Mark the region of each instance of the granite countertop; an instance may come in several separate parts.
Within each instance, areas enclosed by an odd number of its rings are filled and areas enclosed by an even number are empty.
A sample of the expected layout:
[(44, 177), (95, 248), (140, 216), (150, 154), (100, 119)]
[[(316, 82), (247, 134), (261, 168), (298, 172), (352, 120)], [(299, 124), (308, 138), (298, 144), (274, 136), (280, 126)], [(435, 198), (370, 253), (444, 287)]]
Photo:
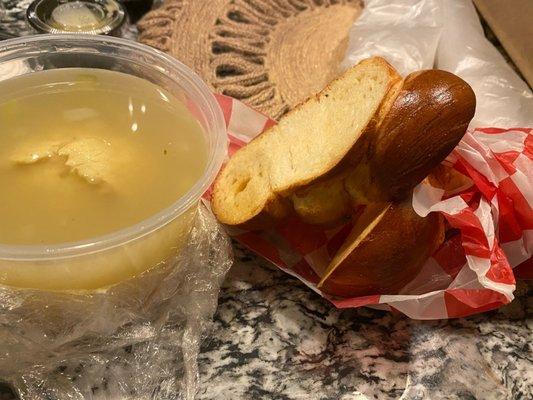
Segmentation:
[[(533, 399), (533, 302), (531, 286), (520, 283), (515, 302), (500, 310), (468, 318), (443, 321), (413, 321), (402, 315), (365, 308), (354, 310), (338, 310), (297, 280), (287, 275), (236, 244), (236, 260), (222, 288), (210, 338), (204, 342), (199, 360), (200, 380), (199, 400), (215, 399), (220, 400), (254, 399), (291, 400), (439, 399)], [(14, 18), (1, 28), (9, 30), (23, 25)], [(6, 390), (0, 387), (0, 399), (12, 399)], [(0, 0), (11, 7), (16, 0)]]
[[(533, 399), (533, 299), (530, 288), (521, 281), (515, 302), (499, 310), (467, 318), (443, 321), (414, 321), (400, 314), (366, 308), (338, 310), (299, 281), (235, 244), (235, 263), (224, 282), (219, 298), (219, 304), (208, 339), (204, 341), (199, 359), (200, 384), (197, 400), (237, 400), (241, 399), (288, 400), (345, 400), (396, 399), (400, 400), (445, 399), (478, 400)], [(0, 386), (0, 400), (14, 400), (13, 396)]]
[(500, 310), (468, 318), (443, 321), (413, 321), (402, 315), (365, 308), (354, 310), (338, 310), (297, 280), (278, 270), (267, 262), (236, 246), (236, 262), (224, 284), (214, 322), (215, 335), (204, 343), (200, 360), (201, 385), (198, 399), (314, 399), (362, 400), (370, 399), (530, 399), (533, 395), (533, 299), (526, 285), (520, 285), (519, 295), (512, 304)]

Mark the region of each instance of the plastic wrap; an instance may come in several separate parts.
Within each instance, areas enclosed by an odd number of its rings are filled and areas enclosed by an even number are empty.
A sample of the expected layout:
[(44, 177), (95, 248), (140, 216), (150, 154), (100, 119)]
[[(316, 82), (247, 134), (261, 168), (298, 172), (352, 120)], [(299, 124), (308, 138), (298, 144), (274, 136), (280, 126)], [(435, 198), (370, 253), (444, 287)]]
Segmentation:
[(178, 254), (137, 277), (100, 291), (67, 293), (0, 287), (0, 336), (1, 340), (0, 377), (14, 386), (23, 400), (56, 399), (193, 399), (196, 391), (197, 374), (196, 359), (202, 337), (208, 328), (217, 304), (219, 286), (232, 262), (231, 242), (205, 207), (200, 207), (186, 247)]

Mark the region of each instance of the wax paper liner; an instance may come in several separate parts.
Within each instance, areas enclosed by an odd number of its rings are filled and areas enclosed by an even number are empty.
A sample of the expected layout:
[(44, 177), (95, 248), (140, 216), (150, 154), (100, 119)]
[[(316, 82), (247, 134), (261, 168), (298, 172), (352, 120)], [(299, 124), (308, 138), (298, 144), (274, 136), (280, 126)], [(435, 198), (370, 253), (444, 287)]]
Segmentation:
[(65, 293), (17, 289), (0, 286), (0, 379), (11, 384), (23, 400), (152, 399), (193, 399), (197, 388), (197, 356), (201, 340), (208, 330), (212, 316), (216, 308), (220, 283), (232, 262), (231, 242), (209, 211), (201, 206), (187, 243), (181, 252), (137, 277), (100, 291)]
[[(426, 263), (417, 277), (397, 295), (383, 295), (377, 294), (355, 298), (337, 299), (322, 293), (315, 287), (319, 280), (313, 269), (323, 270), (350, 231), (350, 223), (331, 231), (305, 224), (295, 217), (269, 231), (248, 231), (234, 228), (228, 229), (232, 237), (253, 251), (269, 260), (287, 273), (296, 277), (340, 308), (371, 306), (398, 310), (412, 318), (421, 319), (439, 319), (465, 316), (495, 308), (512, 301), (516, 280), (512, 269), (530, 258), (533, 248), (533, 190), (530, 183), (533, 172), (533, 130), (528, 128), (507, 129), (483, 128), (468, 131), (458, 146), (445, 162), (472, 180), (473, 184), (453, 196), (427, 184), (419, 184), (414, 191), (413, 206), (418, 214), (425, 215), (431, 212), (441, 212), (456, 233), (449, 238)], [(218, 101), (223, 109), (228, 127), (230, 155), (246, 143), (276, 122), (232, 98), (218, 95)]]

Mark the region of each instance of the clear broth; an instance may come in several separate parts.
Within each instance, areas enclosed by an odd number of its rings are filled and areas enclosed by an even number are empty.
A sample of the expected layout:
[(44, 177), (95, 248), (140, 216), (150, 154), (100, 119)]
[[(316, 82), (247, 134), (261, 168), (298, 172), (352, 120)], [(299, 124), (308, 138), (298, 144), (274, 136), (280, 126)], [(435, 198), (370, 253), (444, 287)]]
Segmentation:
[(148, 81), (125, 74), (105, 70), (68, 68), (37, 72), (0, 82), (0, 244), (51, 244), (78, 241), (110, 233), (135, 224), (168, 207), (189, 190), (200, 178), (205, 168), (207, 154), (205, 141), (201, 128), (182, 102)]

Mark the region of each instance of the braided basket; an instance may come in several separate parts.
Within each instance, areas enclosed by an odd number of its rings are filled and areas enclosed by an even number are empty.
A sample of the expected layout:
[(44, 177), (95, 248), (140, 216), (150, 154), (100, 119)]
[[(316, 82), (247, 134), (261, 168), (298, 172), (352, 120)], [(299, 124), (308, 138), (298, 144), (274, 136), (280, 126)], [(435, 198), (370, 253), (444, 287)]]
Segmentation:
[(138, 24), (140, 41), (169, 53), (188, 65), (200, 75), (214, 91), (228, 95), (243, 101), (273, 118), (278, 118), (292, 107), (320, 89), (338, 74), (339, 65), (346, 49), (349, 28), (360, 13), (362, 6), (361, 0), (169, 0), (162, 7), (147, 14)]

